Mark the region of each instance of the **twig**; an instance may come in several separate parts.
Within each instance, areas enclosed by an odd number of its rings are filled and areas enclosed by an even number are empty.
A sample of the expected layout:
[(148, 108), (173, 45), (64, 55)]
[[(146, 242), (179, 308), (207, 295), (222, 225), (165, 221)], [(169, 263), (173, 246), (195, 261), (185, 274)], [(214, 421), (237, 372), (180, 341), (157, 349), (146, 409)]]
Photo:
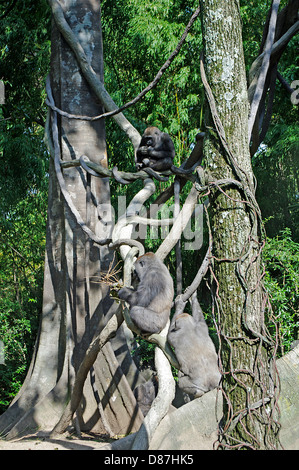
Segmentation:
[(103, 283), (110, 287), (115, 289), (119, 287), (123, 287), (118, 278), (118, 274), (120, 273), (122, 269), (122, 268), (118, 266), (120, 265), (121, 261), (118, 261), (115, 265), (115, 251), (113, 257), (113, 258), (109, 265), (108, 270), (104, 272), (99, 276), (95, 276), (91, 278), (93, 283)]

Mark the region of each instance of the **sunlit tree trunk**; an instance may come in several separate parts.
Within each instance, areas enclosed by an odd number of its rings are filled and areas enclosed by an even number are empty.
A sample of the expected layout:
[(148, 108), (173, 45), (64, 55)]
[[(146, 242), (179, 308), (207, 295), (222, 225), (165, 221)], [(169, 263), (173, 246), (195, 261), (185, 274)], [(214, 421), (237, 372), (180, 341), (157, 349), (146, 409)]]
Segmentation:
[[(110, 299), (107, 285), (99, 283), (99, 276), (108, 269), (114, 255), (106, 246), (100, 247), (92, 243), (76, 222), (62, 195), (57, 179), (52, 157), (49, 172), (50, 176), (44, 286), (42, 315), (39, 333), (31, 365), (23, 387), (7, 411), (0, 417), (0, 432), (10, 438), (39, 429), (52, 430), (62, 413), (70, 394), (76, 373), (87, 348), (95, 335), (105, 324), (114, 311), (114, 305)], [(122, 370), (117, 361), (111, 344), (107, 344), (100, 354), (85, 383), (83, 398), (76, 417), (78, 429), (124, 434), (138, 429), (143, 418), (123, 371), (128, 372), (133, 365), (132, 360), (127, 361), (128, 354), (122, 353)], [(53, 21), (50, 81), (53, 95), (56, 106), (71, 114), (95, 116), (102, 113), (103, 109), (85, 80), (74, 55)], [(107, 238), (107, 227), (99, 215), (98, 208), (110, 204), (109, 180), (89, 176), (80, 166), (62, 170), (66, 187), (78, 212), (89, 228), (100, 238)], [(104, 120), (94, 122), (70, 119), (58, 116), (58, 130), (62, 161), (69, 161), (85, 155), (92, 161), (107, 166)], [(61, 3), (66, 20), (75, 34), (98, 77), (103, 81), (103, 58), (100, 7), (99, 1), (67, 0)], [(126, 340), (120, 333), (115, 340), (115, 349), (126, 349)], [(138, 374), (134, 368), (134, 381), (138, 384)]]
[[(210, 196), (210, 217), (213, 241), (213, 270), (214, 304), (219, 330), (221, 366), (224, 372), (222, 388), (224, 399), (223, 435), (220, 431), (220, 444), (226, 448), (275, 448), (277, 444), (275, 369), (273, 363), (274, 346), (264, 326), (266, 303), (261, 282), (260, 252), (262, 244), (261, 226), (254, 196), (254, 179), (251, 165), (248, 141), (248, 103), (239, 6), (239, 1), (221, 0), (201, 0), (204, 47), (204, 65), (207, 81), (211, 89), (210, 100), (213, 94), (215, 108), (210, 104), (214, 117), (209, 113), (207, 125), (209, 126), (204, 148), (206, 167), (209, 181), (224, 180), (236, 180), (224, 187), (213, 190)], [(220, 129), (215, 122), (215, 112), (219, 116), (225, 135)], [(207, 97), (209, 92), (206, 85)]]

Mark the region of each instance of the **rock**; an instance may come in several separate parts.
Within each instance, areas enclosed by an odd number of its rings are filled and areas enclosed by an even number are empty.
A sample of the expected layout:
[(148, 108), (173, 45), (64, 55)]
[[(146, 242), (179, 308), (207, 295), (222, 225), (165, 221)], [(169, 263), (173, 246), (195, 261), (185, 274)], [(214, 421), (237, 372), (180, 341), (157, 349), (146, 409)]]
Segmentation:
[[(162, 420), (156, 431), (150, 444), (150, 450), (213, 450), (213, 444), (217, 439), (217, 424), (220, 420), (222, 415), (222, 394), (216, 390), (213, 390), (170, 413)], [(281, 384), (281, 393), (279, 399), (279, 405), (281, 413), (280, 422), (282, 427), (280, 434), (281, 443), (285, 450), (299, 449), (299, 345), (285, 356), (277, 361), (277, 366), (279, 373)]]
[[(217, 394), (217, 390), (213, 390), (196, 399), (168, 414), (161, 422), (153, 436), (149, 449), (166, 450), (209, 450), (213, 449), (213, 444), (217, 438), (217, 421), (221, 420), (222, 412), (222, 398), (221, 393)], [(216, 417), (216, 395), (219, 398), (217, 406), (217, 420)]]
[(281, 384), (281, 392), (279, 400), (279, 405), (281, 413), (280, 423), (282, 427), (280, 433), (281, 443), (286, 450), (299, 450), (299, 345), (286, 355), (278, 360), (277, 363)]

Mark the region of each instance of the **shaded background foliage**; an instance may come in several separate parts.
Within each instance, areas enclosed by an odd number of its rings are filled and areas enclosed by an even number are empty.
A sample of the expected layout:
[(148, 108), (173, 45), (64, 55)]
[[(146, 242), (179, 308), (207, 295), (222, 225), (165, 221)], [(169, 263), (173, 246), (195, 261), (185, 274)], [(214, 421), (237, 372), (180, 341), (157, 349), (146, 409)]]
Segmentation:
[[(42, 299), (43, 269), (47, 204), (48, 155), (43, 140), (44, 125), (46, 117), (45, 94), (45, 78), (49, 70), (51, 17), (47, 1), (23, 1), (5, 0), (0, 4), (0, 79), (4, 81), (6, 89), (6, 103), (0, 107), (0, 338), (4, 341), (6, 364), (0, 366), (0, 412), (4, 411), (22, 383), (29, 363), (37, 331)], [(257, 198), (261, 208), (269, 238), (264, 253), (266, 265), (266, 283), (280, 327), (280, 353), (287, 352), (293, 341), (298, 338), (298, 279), (299, 257), (298, 190), (299, 144), (297, 116), (298, 110), (281, 84), (277, 83), (271, 124), (266, 139), (252, 160), (257, 182)], [(121, 105), (136, 96), (153, 78), (175, 47), (192, 13), (197, 6), (197, 1), (171, 0), (105, 0), (101, 1), (105, 67), (105, 86), (117, 104)], [(172, 136), (176, 150), (176, 164), (180, 165), (189, 155), (197, 133), (204, 130), (204, 94), (199, 71), (199, 58), (202, 45), (200, 22), (196, 21), (181, 51), (156, 87), (132, 108), (124, 113), (141, 133), (147, 125), (155, 125)], [(245, 58), (247, 71), (259, 52), (264, 23), (271, 2), (241, 1)], [(132, 169), (134, 160), (132, 147), (113, 121), (106, 120), (108, 161), (122, 170)], [(279, 71), (289, 83), (299, 78), (299, 67), (297, 55), (298, 37), (293, 37), (279, 64)], [(193, 278), (192, 265), (195, 271), (203, 253), (183, 250), (184, 286)], [(125, 193), (123, 187), (112, 182), (112, 204), (117, 205), (117, 196)], [(128, 201), (138, 188), (133, 185), (125, 189)], [(209, 310), (208, 297), (203, 289), (201, 293), (205, 309)], [(146, 248), (155, 250), (159, 241), (148, 240)], [(175, 258), (173, 253), (169, 260), (170, 267), (174, 272)], [(157, 193), (168, 184), (160, 183), (157, 187)], [(288, 2), (281, 1), (282, 7)]]
[(50, 15), (46, 0), (39, 2), (26, 1), (22, 2), (3, 1), (0, 7), (0, 79), (5, 83), (5, 105), (0, 106), (0, 336), (5, 345), (5, 365), (0, 365), (0, 412), (4, 411), (21, 386), (30, 362), (33, 347), (37, 332), (39, 315), (41, 311), (47, 206), (47, 178), (48, 156), (43, 141), (43, 128), (46, 115), (44, 81), (49, 65), (50, 51)]

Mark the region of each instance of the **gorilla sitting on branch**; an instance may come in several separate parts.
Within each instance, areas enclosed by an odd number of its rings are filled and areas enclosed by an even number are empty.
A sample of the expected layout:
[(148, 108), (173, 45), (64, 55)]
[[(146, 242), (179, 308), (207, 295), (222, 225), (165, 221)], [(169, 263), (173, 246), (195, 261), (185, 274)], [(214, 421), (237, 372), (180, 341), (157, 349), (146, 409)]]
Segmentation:
[(138, 170), (146, 168), (150, 168), (156, 171), (163, 171), (171, 169), (175, 154), (175, 148), (173, 142), (168, 134), (162, 132), (156, 127), (148, 127), (142, 136), (139, 148), (137, 150), (137, 159), (136, 166)]
[(160, 333), (166, 325), (170, 315), (174, 293), (173, 280), (168, 270), (161, 260), (153, 252), (148, 252), (137, 259), (134, 266), (135, 279), (137, 280), (137, 289), (125, 287), (121, 288), (118, 293), (119, 298), (126, 301), (130, 307), (129, 314), (133, 322), (143, 335), (150, 335), (156, 333)]

